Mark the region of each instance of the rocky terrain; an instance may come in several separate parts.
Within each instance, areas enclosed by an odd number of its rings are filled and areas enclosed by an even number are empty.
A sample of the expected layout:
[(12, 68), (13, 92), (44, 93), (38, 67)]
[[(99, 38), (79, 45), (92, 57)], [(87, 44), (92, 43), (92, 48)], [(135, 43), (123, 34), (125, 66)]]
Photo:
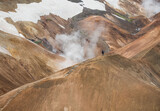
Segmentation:
[(0, 111), (160, 111), (160, 0), (72, 0), (1, 0), (0, 3)]

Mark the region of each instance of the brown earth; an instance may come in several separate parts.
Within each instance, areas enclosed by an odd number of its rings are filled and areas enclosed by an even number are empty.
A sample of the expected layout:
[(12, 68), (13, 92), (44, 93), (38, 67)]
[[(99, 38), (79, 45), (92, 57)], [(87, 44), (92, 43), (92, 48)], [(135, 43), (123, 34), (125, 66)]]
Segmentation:
[[(115, 51), (115, 53), (119, 54), (127, 58), (132, 58), (136, 57), (140, 52), (141, 54), (142, 58), (144, 54), (145, 55), (146, 52), (147, 54), (148, 50), (149, 50), (155, 46), (160, 42), (160, 27), (159, 25), (154, 27), (153, 27), (152, 31), (151, 29), (146, 31), (143, 31), (144, 34), (144, 32), (146, 33), (131, 43)], [(149, 29), (150, 25), (146, 28), (144, 29)], [(153, 21), (154, 24), (158, 24), (159, 22), (154, 23)], [(141, 53), (143, 52), (143, 54)]]
[(28, 73), (19, 61), (18, 61), (14, 58), (5, 54), (1, 53), (0, 54), (0, 62), (1, 60), (0, 65), (0, 95), (4, 94), (9, 91), (14, 89), (29, 82), (31, 82), (35, 81), (35, 80), (29, 72)]
[[(8, 50), (11, 54), (11, 56), (0, 53), (0, 111), (79, 111), (160, 111), (160, 32), (160, 24), (159, 13), (149, 19), (145, 15), (143, 8), (140, 4), (142, 0), (120, 0), (119, 4), (123, 7), (119, 11), (106, 3), (106, 12), (93, 10), (85, 8), (82, 13), (68, 20), (64, 20), (58, 16), (51, 14), (40, 17), (42, 18), (36, 23), (20, 21), (14, 23), (11, 19), (5, 19), (10, 23), (16, 26), (17, 30), (26, 38), (22, 38), (0, 31), (0, 46)], [(95, 50), (96, 58), (88, 60), (82, 63), (64, 69), (63, 70), (65, 59), (57, 55), (61, 52), (61, 49), (56, 42), (55, 38), (56, 34), (69, 34), (75, 31), (80, 31), (81, 36), (85, 37), (90, 43), (90, 38), (98, 28), (102, 31)], [(40, 0), (21, 1), (15, 0), (13, 2), (9, 0), (0, 0), (0, 10), (5, 11), (14, 11), (17, 6), (16, 3), (23, 3), (40, 2)], [(57, 51), (54, 55), (52, 52), (54, 47)], [(106, 51), (103, 57), (98, 55), (102, 55), (102, 51)], [(111, 53), (107, 53), (110, 49)], [(99, 0), (102, 2), (105, 0)]]
[(136, 38), (128, 32), (125, 30), (119, 27), (115, 24), (112, 22), (108, 20), (103, 17), (97, 16), (91, 16), (79, 22), (79, 29), (80, 29), (90, 34), (92, 34), (94, 30), (96, 30), (97, 27), (102, 27), (103, 29), (102, 33), (100, 37), (103, 38), (103, 39), (109, 46), (111, 50), (113, 50), (121, 47), (124, 46), (129, 43), (135, 40)]
[[(0, 31), (0, 46), (5, 48), (6, 49), (11, 53), (12, 57), (2, 54), (0, 55), (1, 59), (1, 68), (0, 75), (3, 77), (0, 79), (0, 83), (2, 83), (7, 85), (3, 85), (1, 84), (1, 87), (0, 92), (7, 92), (12, 89), (27, 83), (35, 81), (48, 76), (61, 69), (64, 68), (63, 63), (65, 60), (64, 58), (59, 56), (52, 53), (25, 39), (9, 34)], [(17, 68), (16, 66), (17, 64)]]
[(5, 11), (6, 12), (11, 11), (15, 11), (15, 10), (17, 7), (18, 2), (20, 4), (26, 3), (27, 4), (34, 2), (38, 2), (37, 3), (42, 1), (40, 0), (0, 0), (0, 11)]
[(100, 111), (98, 110), (105, 111), (112, 111), (116, 110), (121, 111), (135, 111), (139, 110), (144, 111), (160, 111), (160, 91), (156, 85), (149, 80), (153, 78), (147, 74), (150, 72), (145, 69), (145, 65), (138, 62), (139, 61), (134, 61), (115, 55), (113, 56), (104, 56), (96, 58), (74, 66), (71, 68), (65, 69), (53, 75), (39, 81), (23, 86), (4, 95), (0, 97), (0, 103), (1, 111), (12, 111), (13, 109), (17, 111), (46, 111), (44, 110), (51, 111), (55, 110), (58, 111), (62, 111), (60, 110), (69, 111), (75, 110), (78, 111)]

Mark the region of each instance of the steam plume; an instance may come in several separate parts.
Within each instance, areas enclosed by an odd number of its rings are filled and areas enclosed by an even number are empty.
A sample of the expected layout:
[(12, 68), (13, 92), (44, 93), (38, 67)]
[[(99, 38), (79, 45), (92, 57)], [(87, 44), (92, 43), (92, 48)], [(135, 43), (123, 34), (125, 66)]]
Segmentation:
[(160, 12), (160, 2), (159, 2), (155, 0), (143, 0), (142, 3), (142, 5), (144, 8), (148, 17), (150, 17)]
[[(99, 37), (104, 28), (101, 26), (99, 26), (92, 34), (88, 36), (83, 33), (85, 32), (79, 31), (71, 33), (73, 34), (68, 35), (64, 34), (58, 35), (56, 35), (56, 39), (57, 43), (60, 47), (60, 48), (62, 51), (62, 53), (60, 55), (66, 58), (68, 62), (68, 64), (69, 66), (83, 61), (87, 59), (89, 59), (95, 57), (95, 48), (97, 47), (97, 43), (99, 39)], [(67, 64), (66, 62), (65, 64)]]

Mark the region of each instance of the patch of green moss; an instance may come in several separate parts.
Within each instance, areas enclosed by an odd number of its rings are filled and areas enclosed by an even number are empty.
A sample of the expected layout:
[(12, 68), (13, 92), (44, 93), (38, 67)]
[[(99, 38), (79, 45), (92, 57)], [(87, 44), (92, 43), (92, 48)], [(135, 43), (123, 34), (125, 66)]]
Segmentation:
[(46, 21), (52, 21), (52, 19), (48, 18), (47, 17)]
[(43, 42), (40, 40), (36, 41), (34, 41), (34, 43), (39, 44), (41, 44)]
[(121, 13), (113, 13), (116, 15), (124, 19), (129, 22), (132, 22), (134, 20), (132, 19), (131, 19), (125, 16), (120, 14)]

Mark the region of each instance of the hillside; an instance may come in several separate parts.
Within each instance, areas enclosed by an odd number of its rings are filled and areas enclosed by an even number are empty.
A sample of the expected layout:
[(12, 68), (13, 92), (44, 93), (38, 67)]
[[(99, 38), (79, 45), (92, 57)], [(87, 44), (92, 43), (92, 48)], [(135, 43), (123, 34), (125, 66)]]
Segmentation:
[(0, 85), (0, 111), (160, 111), (160, 0), (71, 0), (1, 0), (0, 3)]

